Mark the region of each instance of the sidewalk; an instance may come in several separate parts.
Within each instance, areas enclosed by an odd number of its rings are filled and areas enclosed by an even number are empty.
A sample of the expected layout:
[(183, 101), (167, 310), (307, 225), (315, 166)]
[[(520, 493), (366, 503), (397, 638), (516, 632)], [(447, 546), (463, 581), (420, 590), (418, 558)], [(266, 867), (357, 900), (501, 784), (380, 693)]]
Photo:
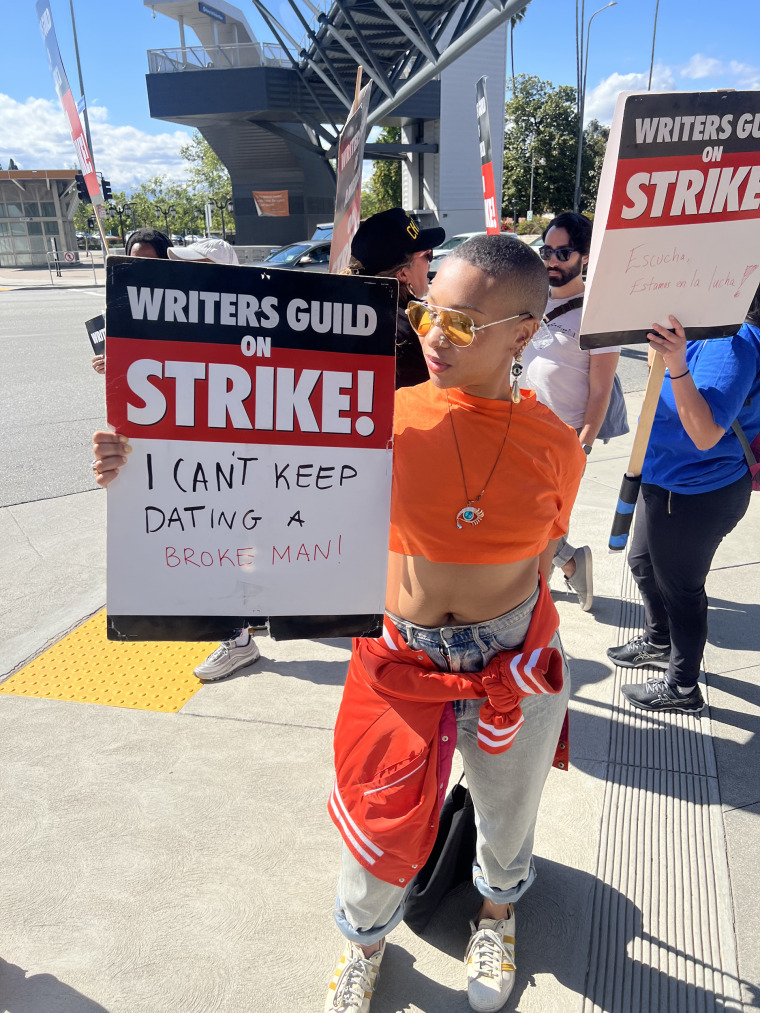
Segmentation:
[[(273, 642), (261, 639), (262, 660), (243, 674), (199, 689), (176, 714), (14, 695), (7, 680), (0, 691), (0, 1013), (319, 1013), (341, 939), (331, 920), (340, 839), (325, 810), (332, 783), (331, 734), (350, 648), (346, 641)], [(606, 554), (608, 532), (632, 437), (593, 451), (573, 516), (572, 544), (591, 544), (595, 563), (595, 606), (587, 615), (554, 583), (573, 682), (569, 772), (551, 771), (544, 794), (535, 845), (538, 880), (518, 906), (517, 984), (506, 1010), (522, 1013), (739, 1013), (760, 1005), (760, 786), (760, 541), (760, 497), (754, 496), (748, 515), (720, 549), (709, 581), (710, 631), (705, 661), (709, 717), (640, 715), (623, 704), (619, 684), (647, 674), (612, 671), (604, 649), (629, 637), (640, 613), (623, 555)], [(96, 491), (14, 509), (0, 566), (3, 586), (12, 588), (13, 639), (3, 637), (0, 680), (100, 606), (105, 598), (101, 535), (106, 496)], [(464, 1013), (467, 1009), (462, 958), (476, 898), (467, 890), (452, 897), (426, 941), (401, 926), (391, 937), (372, 1013)], [(642, 395), (627, 394), (631, 418), (637, 417)]]
[[(57, 276), (55, 268), (51, 271), (46, 267), (19, 268), (15, 267), (0, 267), (0, 289), (70, 288), (101, 287), (105, 285), (105, 272), (102, 265), (102, 255), (99, 250), (89, 254), (94, 260), (94, 268), (91, 258), (70, 266), (61, 261), (60, 267), (61, 277)], [(80, 251), (80, 256), (84, 258), (84, 251)]]

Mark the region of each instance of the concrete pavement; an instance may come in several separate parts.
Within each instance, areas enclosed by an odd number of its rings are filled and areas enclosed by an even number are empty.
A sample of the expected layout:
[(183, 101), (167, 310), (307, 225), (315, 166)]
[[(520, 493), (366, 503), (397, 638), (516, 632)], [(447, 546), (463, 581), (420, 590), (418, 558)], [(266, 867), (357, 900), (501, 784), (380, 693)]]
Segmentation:
[[(339, 838), (325, 811), (332, 780), (331, 734), (348, 656), (347, 642), (273, 642), (261, 639), (262, 661), (223, 683), (202, 687), (176, 715), (0, 694), (0, 1013), (270, 1013), (318, 1011), (341, 940), (331, 921)], [(593, 451), (574, 513), (571, 540), (594, 549), (596, 602), (587, 615), (561, 590), (556, 595), (573, 678), (570, 772), (551, 771), (543, 799), (535, 845), (538, 881), (517, 907), (517, 985), (507, 1008), (525, 1013), (690, 1013), (757, 1008), (760, 1003), (760, 926), (757, 871), (760, 860), (760, 605), (760, 498), (721, 547), (709, 580), (710, 633), (705, 660), (709, 717), (636, 716), (624, 703), (604, 649), (626, 638), (641, 617), (622, 556), (606, 554), (606, 539), (632, 437)], [(0, 680), (101, 605), (105, 597), (102, 538), (105, 495), (96, 490), (2, 510), (2, 585), (14, 597), (13, 624), (2, 632)], [(401, 926), (392, 936), (372, 1013), (466, 1011), (462, 958), (475, 897), (465, 890), (451, 898), (426, 941)], [(642, 395), (628, 393), (629, 412), (635, 420)]]

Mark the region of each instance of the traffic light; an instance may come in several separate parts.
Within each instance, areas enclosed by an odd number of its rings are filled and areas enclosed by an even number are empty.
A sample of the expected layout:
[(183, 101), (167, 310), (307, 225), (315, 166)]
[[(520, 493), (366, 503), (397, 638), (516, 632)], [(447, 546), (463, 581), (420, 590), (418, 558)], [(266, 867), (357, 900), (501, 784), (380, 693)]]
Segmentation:
[(111, 182), (102, 177), (101, 181), (101, 185), (102, 193), (104, 201), (110, 201), (112, 198), (112, 188), (110, 183)]
[(96, 217), (93, 215), (88, 218), (87, 222), (87, 226), (91, 233), (94, 231), (97, 225)]
[(76, 171), (76, 184), (78, 197), (81, 202), (91, 204), (92, 202), (88, 192), (84, 177), (81, 171)]

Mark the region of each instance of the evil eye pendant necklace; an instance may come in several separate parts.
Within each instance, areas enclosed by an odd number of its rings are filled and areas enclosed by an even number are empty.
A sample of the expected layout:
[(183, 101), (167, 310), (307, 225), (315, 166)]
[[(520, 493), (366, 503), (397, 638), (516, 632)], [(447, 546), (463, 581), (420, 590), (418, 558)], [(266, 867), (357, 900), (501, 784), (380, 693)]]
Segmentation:
[(460, 466), (465, 496), (467, 501), (466, 506), (459, 510), (456, 516), (456, 525), (459, 530), (463, 530), (463, 524), (478, 525), (485, 517), (484, 511), (477, 505), (481, 500), (494, 473), (505, 446), (511, 425), (513, 408), (511, 408), (505, 433), (500, 449), (480, 494), (474, 498), (470, 498), (468, 493), (462, 457), (452, 416), (448, 392), (446, 390), (446, 397), (449, 417)]

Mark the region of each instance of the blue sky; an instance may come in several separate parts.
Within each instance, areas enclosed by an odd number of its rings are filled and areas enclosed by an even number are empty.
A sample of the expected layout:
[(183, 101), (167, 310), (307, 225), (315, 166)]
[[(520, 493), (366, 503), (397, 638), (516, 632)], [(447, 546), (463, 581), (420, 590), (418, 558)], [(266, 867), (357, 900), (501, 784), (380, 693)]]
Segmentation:
[[(145, 87), (148, 49), (178, 46), (177, 23), (143, 6), (142, 0), (74, 0), (85, 86), (92, 117), (95, 154), (103, 170), (119, 188), (163, 171), (179, 179), (184, 174), (177, 150), (188, 134), (184, 128), (150, 118)], [(653, 86), (665, 90), (694, 90), (730, 87), (760, 89), (760, 0), (660, 0)], [(4, 168), (10, 155), (24, 168), (58, 167), (73, 164), (70, 141), (56, 98), (36, 22), (34, 0), (14, 0), (4, 6), (3, 19), (8, 29), (0, 65), (0, 162)], [(618, 5), (599, 14), (592, 25), (588, 72), (587, 114), (608, 123), (618, 90), (645, 87), (649, 69), (655, 0), (618, 0)], [(533, 0), (523, 23), (515, 31), (515, 72), (530, 73), (555, 83), (575, 84), (575, 0)], [(76, 71), (68, 0), (52, 0), (53, 14), (66, 71), (76, 92)], [(261, 41), (272, 41), (249, 0), (238, 2)], [(301, 38), (288, 5), (274, 0), (270, 8)], [(587, 15), (604, 5), (604, 0), (587, 0)]]

